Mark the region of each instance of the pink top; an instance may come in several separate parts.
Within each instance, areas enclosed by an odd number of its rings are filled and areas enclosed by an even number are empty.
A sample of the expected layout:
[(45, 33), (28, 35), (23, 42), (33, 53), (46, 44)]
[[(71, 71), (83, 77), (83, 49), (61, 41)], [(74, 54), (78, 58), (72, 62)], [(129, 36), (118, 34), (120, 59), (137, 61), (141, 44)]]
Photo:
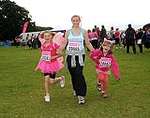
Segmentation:
[(111, 69), (113, 74), (114, 75), (116, 80), (118, 80), (120, 77), (119, 67), (117, 62), (115, 58), (112, 54), (107, 54), (109, 55), (104, 56), (102, 51), (98, 49), (95, 50), (90, 53), (90, 56), (92, 59), (96, 64), (96, 70), (99, 72), (110, 74), (109, 73)]
[[(47, 45), (42, 45), (41, 48), (41, 53), (44, 54), (49, 54), (52, 58), (52, 56), (56, 56), (58, 54), (56, 53), (58, 48), (60, 48), (58, 47), (60, 46), (55, 43), (50, 43)], [(50, 61), (55, 61), (57, 59), (54, 59)]]
[[(48, 51), (52, 53), (52, 52), (55, 53), (56, 56), (56, 51), (59, 47), (60, 46), (52, 41), (52, 43), (46, 43), (46, 41), (43, 37), (42, 35), (44, 34), (40, 34), (39, 36), (39, 40), (41, 43), (41, 51)], [(53, 56), (54, 56), (54, 55), (53, 54)]]
[(98, 36), (97, 32), (92, 32), (88, 33), (88, 35), (89, 41), (93, 40), (97, 40), (98, 38)]
[[(41, 46), (41, 57), (39, 62), (36, 68), (40, 70), (43, 73), (52, 73), (59, 72), (64, 66), (63, 62), (63, 58), (61, 57), (57, 57), (58, 53), (57, 52), (60, 47), (60, 46), (52, 41), (53, 42), (46, 42), (45, 39), (41, 38), (40, 37), (40, 41), (42, 45)], [(52, 58), (54, 57), (56, 56), (56, 58)]]

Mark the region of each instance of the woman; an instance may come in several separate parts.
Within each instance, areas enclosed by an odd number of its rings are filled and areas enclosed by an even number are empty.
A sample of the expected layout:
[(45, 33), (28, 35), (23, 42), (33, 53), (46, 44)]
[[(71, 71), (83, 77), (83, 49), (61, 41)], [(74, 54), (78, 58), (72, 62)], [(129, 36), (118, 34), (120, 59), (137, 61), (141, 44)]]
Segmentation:
[(88, 39), (88, 36), (86, 31), (80, 27), (80, 24), (81, 20), (80, 16), (76, 15), (73, 15), (71, 19), (72, 25), (73, 23), (72, 29), (68, 30), (65, 35), (66, 42), (67, 46), (66, 48), (67, 62), (68, 69), (70, 73), (72, 81), (73, 88), (74, 92), (74, 95), (78, 97), (78, 102), (79, 104), (83, 104), (85, 103), (85, 99), (87, 88), (85, 80), (83, 73), (83, 69), (85, 57), (85, 52), (84, 41), (85, 43), (87, 48), (91, 51), (93, 50), (93, 48)]

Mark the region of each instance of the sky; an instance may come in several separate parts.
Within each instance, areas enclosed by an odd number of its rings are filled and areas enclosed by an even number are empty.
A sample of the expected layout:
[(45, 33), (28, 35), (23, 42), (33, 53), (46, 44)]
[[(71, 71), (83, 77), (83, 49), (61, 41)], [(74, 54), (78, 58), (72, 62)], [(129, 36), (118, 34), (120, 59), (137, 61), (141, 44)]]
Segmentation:
[(133, 24), (133, 26), (138, 27), (139, 25), (143, 25), (150, 22), (150, 18), (149, 9), (150, 0), (10, 0), (16, 2), (18, 5), (23, 7), (29, 11), (31, 16), (32, 16), (32, 21), (35, 21), (37, 26), (49, 26), (54, 28), (63, 29), (63, 28), (67, 29), (71, 28), (72, 24), (71, 23), (71, 17), (76, 14), (80, 16), (82, 21), (81, 24), (82, 27), (87, 29), (89, 28), (93, 28), (94, 25), (101, 27), (101, 25), (105, 25), (107, 29), (112, 26), (116, 27), (120, 27), (121, 29), (126, 28), (128, 24)]

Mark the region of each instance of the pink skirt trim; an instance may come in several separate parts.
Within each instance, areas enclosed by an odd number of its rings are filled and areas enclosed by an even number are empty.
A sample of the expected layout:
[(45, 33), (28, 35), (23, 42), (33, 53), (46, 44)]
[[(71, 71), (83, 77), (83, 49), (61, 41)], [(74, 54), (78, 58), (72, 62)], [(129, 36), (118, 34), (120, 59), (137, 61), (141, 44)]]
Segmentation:
[(64, 65), (63, 62), (63, 58), (59, 58), (56, 60), (51, 62), (45, 61), (41, 61), (38, 63), (37, 68), (43, 73), (54, 73), (55, 72), (56, 73), (62, 69), (63, 69)]

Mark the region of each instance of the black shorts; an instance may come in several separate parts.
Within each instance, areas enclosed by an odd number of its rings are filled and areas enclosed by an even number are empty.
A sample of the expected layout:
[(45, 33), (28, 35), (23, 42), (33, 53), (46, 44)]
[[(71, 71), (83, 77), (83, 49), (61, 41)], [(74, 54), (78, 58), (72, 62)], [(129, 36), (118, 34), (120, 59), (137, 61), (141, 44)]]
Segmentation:
[(50, 78), (55, 79), (56, 75), (56, 73), (44, 73), (44, 77), (45, 76), (49, 75)]

